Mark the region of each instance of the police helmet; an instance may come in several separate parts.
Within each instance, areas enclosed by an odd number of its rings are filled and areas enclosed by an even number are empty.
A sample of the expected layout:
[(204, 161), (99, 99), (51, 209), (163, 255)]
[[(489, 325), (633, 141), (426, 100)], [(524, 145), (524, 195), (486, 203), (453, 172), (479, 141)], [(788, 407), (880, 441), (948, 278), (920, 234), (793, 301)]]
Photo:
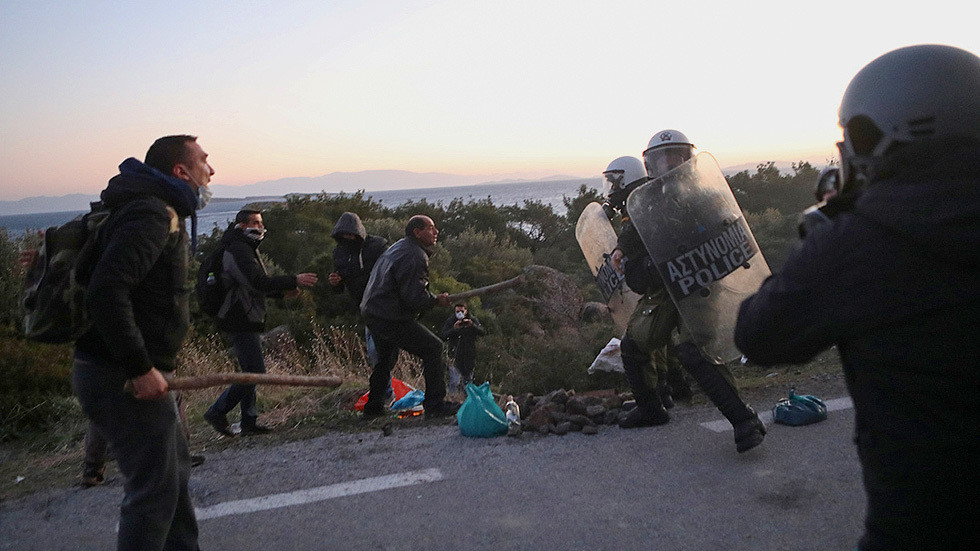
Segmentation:
[(612, 161), (603, 173), (603, 193), (612, 208), (619, 210), (623, 209), (627, 197), (634, 189), (647, 181), (647, 176), (642, 162), (637, 158), (630, 156), (623, 156)]
[(943, 45), (917, 45), (897, 49), (875, 59), (857, 73), (846, 88), (839, 110), (839, 123), (843, 131), (843, 141), (838, 143), (841, 156), (841, 177), (846, 188), (855, 179), (871, 180), (884, 155), (895, 146), (935, 138), (950, 138), (979, 139), (980, 133), (980, 57), (961, 49)]
[(648, 178), (652, 180), (659, 177), (687, 161), (692, 157), (694, 146), (686, 135), (676, 130), (667, 129), (656, 133), (649, 142), (648, 147), (643, 153), (644, 163)]

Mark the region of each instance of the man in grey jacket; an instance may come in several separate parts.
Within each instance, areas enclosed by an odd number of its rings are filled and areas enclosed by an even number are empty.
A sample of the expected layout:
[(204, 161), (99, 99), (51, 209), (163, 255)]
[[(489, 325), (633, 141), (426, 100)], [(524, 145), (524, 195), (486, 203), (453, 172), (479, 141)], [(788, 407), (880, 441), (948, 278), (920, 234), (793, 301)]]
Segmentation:
[(405, 236), (389, 248), (378, 260), (373, 269), (360, 306), (368, 327), (374, 336), (378, 354), (378, 361), (372, 372), (368, 400), (364, 408), (364, 418), (381, 416), (384, 412), (384, 399), (399, 350), (404, 350), (421, 358), (425, 385), (425, 398), (423, 405), (427, 417), (440, 417), (454, 413), (458, 405), (445, 401), (446, 389), (444, 377), (445, 368), (442, 358), (442, 341), (428, 329), (417, 321), (418, 316), (436, 305), (447, 306), (451, 303), (447, 292), (436, 296), (428, 290), (428, 258), (433, 252), (439, 231), (430, 217), (416, 214), (406, 225)]

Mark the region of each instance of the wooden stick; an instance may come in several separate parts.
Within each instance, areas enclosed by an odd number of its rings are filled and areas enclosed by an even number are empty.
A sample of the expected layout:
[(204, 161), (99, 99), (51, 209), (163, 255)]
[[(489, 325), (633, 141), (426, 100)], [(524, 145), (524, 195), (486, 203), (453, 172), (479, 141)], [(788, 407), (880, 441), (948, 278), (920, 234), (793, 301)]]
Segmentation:
[(178, 378), (168, 381), (169, 390), (186, 390), (199, 389), (232, 384), (256, 384), (286, 386), (335, 387), (340, 386), (342, 382), (340, 378), (335, 376), (303, 376), (261, 373), (218, 373), (199, 376)]
[(522, 275), (494, 284), (449, 295), (449, 301), (456, 302), (476, 296), (494, 293), (509, 289), (518, 286), (524, 282), (524, 275)]
[[(199, 376), (176, 378), (168, 380), (168, 390), (192, 390), (234, 384), (257, 384), (287, 386), (329, 387), (334, 388), (342, 385), (342, 380), (335, 376), (300, 376), (262, 373), (218, 373)], [(132, 382), (127, 380), (123, 388), (127, 392), (132, 393)]]

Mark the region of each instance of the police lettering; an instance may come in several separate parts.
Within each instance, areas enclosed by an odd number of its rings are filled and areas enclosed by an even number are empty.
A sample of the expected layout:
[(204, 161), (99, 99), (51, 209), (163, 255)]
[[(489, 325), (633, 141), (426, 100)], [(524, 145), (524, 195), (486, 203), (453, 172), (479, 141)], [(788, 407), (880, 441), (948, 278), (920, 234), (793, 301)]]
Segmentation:
[(661, 273), (666, 275), (676, 298), (683, 298), (727, 276), (754, 256), (758, 251), (744, 218), (740, 218), (719, 233), (710, 237), (693, 248), (678, 255), (660, 266)]

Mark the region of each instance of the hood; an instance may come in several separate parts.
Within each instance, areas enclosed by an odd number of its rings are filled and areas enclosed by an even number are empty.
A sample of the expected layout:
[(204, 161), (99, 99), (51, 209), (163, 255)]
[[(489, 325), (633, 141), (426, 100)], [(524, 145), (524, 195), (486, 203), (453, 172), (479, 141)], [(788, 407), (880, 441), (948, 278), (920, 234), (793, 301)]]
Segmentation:
[(889, 159), (882, 172), (883, 177), (864, 188), (855, 205), (855, 211), (860, 215), (890, 229), (946, 261), (958, 264), (977, 264), (980, 260), (980, 146), (971, 144), (944, 148), (942, 152), (913, 149), (909, 149)]
[(112, 178), (101, 195), (102, 202), (111, 208), (147, 195), (158, 197), (172, 207), (181, 216), (190, 216), (195, 213), (197, 205), (197, 194), (191, 186), (182, 180), (168, 175), (133, 158), (129, 158), (119, 165), (120, 174)]
[(362, 242), (367, 236), (367, 232), (361, 220), (358, 215), (352, 212), (344, 212), (337, 221), (331, 235), (334, 239), (340, 241), (339, 235), (343, 233), (358, 235)]

